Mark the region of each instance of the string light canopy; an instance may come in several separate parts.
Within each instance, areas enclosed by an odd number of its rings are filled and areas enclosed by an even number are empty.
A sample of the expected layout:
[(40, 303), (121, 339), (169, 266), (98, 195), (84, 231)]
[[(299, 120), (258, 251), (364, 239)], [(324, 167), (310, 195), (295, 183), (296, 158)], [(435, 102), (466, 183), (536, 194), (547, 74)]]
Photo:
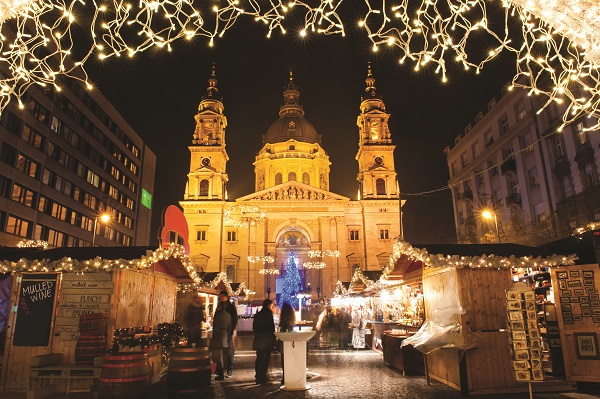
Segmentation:
[[(84, 68), (86, 61), (105, 61), (110, 58), (133, 57), (148, 49), (171, 51), (173, 41), (201, 37), (211, 46), (242, 17), (248, 17), (265, 26), (267, 39), (275, 32), (303, 37), (318, 34), (345, 34), (347, 24), (357, 24), (365, 32), (374, 53), (385, 47), (396, 54), (400, 63), (410, 63), (415, 71), (432, 67), (442, 83), (448, 81), (448, 64), (456, 63), (476, 74), (489, 62), (503, 52), (511, 52), (515, 58), (516, 70), (511, 86), (527, 89), (530, 95), (542, 95), (540, 110), (553, 103), (563, 104), (565, 110), (559, 130), (583, 115), (591, 119), (585, 130), (600, 129), (600, 40), (600, 9), (596, 0), (498, 0), (493, 3), (487, 0), (456, 0), (445, 2), (426, 0), (399, 0), (392, 2), (364, 0), (364, 11), (357, 11), (355, 1), (331, 0), (311, 3), (299, 0), (262, 2), (239, 0), (226, 0), (210, 5), (189, 0), (144, 0), (132, 3), (121, 0), (86, 2), (79, 0), (7, 0), (0, 3), (0, 67), (5, 74), (0, 81), (0, 111), (15, 97), (22, 108), (21, 95), (33, 84), (61, 91), (59, 76), (68, 76), (83, 81), (88, 89), (94, 88)], [(502, 5), (502, 10), (487, 11), (490, 4)], [(482, 52), (481, 43), (488, 43), (488, 48)]]
[(381, 279), (387, 279), (390, 273), (394, 270), (394, 266), (397, 261), (403, 254), (414, 260), (423, 262), (424, 267), (431, 268), (443, 268), (447, 267), (462, 268), (480, 268), (505, 269), (543, 268), (554, 267), (564, 265), (573, 265), (578, 257), (574, 254), (566, 256), (560, 255), (553, 255), (545, 258), (537, 257), (518, 257), (513, 256), (507, 257), (492, 255), (473, 256), (473, 257), (468, 256), (435, 254), (429, 254), (426, 249), (413, 248), (409, 243), (402, 241), (397, 241), (393, 247), (393, 251), (388, 263), (383, 270)]
[(234, 205), (226, 208), (223, 214), (225, 222), (231, 224), (236, 227), (248, 227), (257, 225), (265, 220), (265, 210), (262, 209), (256, 206), (240, 205)]

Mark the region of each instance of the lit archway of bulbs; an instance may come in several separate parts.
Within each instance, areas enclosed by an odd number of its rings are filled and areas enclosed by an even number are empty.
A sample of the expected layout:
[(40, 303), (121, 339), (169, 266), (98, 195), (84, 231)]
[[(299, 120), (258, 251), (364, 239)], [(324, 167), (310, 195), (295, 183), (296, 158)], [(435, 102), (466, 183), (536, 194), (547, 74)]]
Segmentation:
[[(410, 62), (416, 71), (429, 67), (439, 74), (441, 83), (447, 81), (447, 64), (456, 63), (476, 73), (487, 63), (504, 51), (513, 52), (516, 60), (516, 73), (511, 87), (524, 87), (532, 95), (542, 95), (540, 110), (552, 103), (564, 104), (563, 126), (582, 116), (592, 118), (586, 130), (599, 129), (600, 89), (600, 8), (596, 0), (449, 0), (442, 2), (427, 0), (399, 0), (392, 2), (364, 0), (362, 19), (343, 22), (342, 16), (357, 16), (357, 2), (340, 0), (259, 2), (251, 0), (225, 0), (213, 5), (189, 0), (141, 0), (133, 4), (120, 0), (96, 0), (89, 2), (78, 0), (8, 0), (0, 3), (0, 67), (5, 75), (0, 81), (0, 111), (12, 97), (19, 99), (30, 85), (52, 86), (60, 91), (58, 76), (65, 75), (81, 80), (91, 89), (92, 85), (83, 66), (90, 58), (102, 60), (124, 56), (131, 57), (150, 48), (172, 51), (172, 43), (180, 39), (205, 38), (210, 46), (237, 22), (238, 17), (250, 17), (265, 26), (267, 38), (275, 32), (285, 34), (289, 31), (300, 36), (319, 34), (345, 34), (347, 24), (357, 24), (366, 32), (375, 52), (384, 47), (395, 52), (400, 63)], [(75, 37), (79, 48), (88, 42), (92, 43), (90, 48), (75, 56)], [(503, 8), (498, 12), (488, 12), (488, 5)], [(481, 43), (489, 43), (488, 48), (482, 52)]]

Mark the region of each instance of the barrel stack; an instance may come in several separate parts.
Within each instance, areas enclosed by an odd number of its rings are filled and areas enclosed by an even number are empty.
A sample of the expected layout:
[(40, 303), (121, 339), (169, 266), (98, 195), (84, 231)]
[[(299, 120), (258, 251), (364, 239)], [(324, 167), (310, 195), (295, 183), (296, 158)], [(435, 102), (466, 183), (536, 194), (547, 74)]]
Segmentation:
[(77, 341), (75, 352), (75, 363), (78, 365), (94, 365), (94, 357), (102, 356), (106, 354), (107, 329), (103, 313), (90, 313), (81, 315), (79, 325), (80, 335)]

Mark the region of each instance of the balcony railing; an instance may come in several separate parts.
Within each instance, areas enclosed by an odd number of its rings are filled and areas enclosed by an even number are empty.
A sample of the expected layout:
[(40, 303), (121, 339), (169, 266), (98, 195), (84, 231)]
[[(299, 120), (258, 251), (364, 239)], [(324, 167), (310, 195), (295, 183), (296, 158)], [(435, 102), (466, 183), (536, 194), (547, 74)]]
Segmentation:
[(514, 159), (509, 159), (504, 162), (503, 162), (501, 166), (501, 170), (502, 174), (512, 173), (516, 173), (517, 169), (516, 162)]

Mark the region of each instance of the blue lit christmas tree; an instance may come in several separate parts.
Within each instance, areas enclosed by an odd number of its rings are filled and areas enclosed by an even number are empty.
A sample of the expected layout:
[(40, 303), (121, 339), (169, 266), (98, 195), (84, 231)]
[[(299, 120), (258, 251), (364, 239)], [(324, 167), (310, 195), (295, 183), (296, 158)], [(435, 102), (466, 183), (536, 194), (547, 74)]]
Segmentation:
[(283, 306), (284, 302), (289, 302), (296, 310), (298, 307), (298, 299), (296, 296), (302, 287), (300, 275), (296, 263), (295, 254), (292, 252), (289, 257), (286, 272), (284, 279), (282, 291), (279, 300), (279, 307)]

